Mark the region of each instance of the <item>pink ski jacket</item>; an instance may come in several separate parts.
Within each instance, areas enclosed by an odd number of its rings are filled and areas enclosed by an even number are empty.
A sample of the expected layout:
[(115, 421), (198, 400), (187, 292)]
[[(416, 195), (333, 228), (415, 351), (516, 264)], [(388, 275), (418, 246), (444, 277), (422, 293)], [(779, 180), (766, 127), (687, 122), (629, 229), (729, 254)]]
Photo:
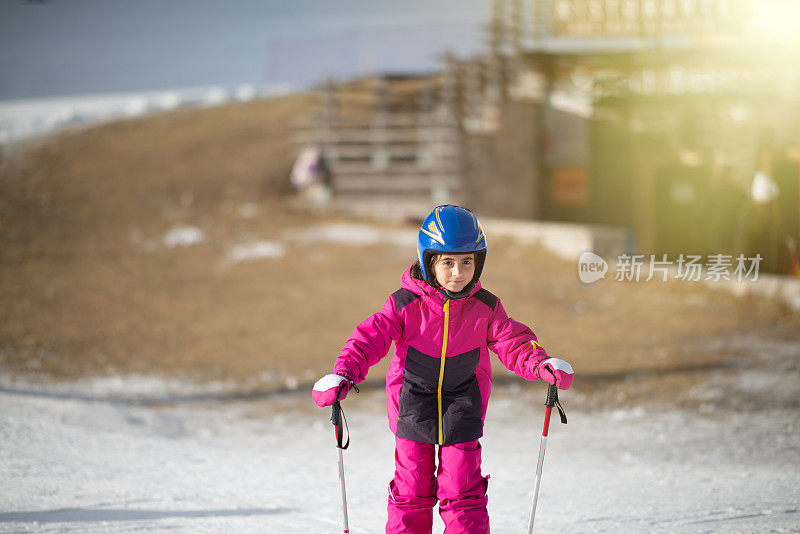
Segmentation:
[(334, 366), (334, 372), (359, 383), (365, 379), (369, 368), (386, 356), (393, 340), (396, 348), (386, 375), (387, 409), (390, 428), (398, 437), (428, 443), (451, 444), (476, 440), (483, 435), (483, 423), (492, 386), (492, 373), (489, 349), (498, 355), (504, 366), (526, 380), (538, 380), (538, 365), (549, 357), (529, 327), (510, 318), (497, 297), (477, 284), (468, 297), (450, 300), (427, 282), (411, 278), (409, 267), (403, 275), (401, 288), (390, 296), (380, 311), (357, 326), (347, 341)]

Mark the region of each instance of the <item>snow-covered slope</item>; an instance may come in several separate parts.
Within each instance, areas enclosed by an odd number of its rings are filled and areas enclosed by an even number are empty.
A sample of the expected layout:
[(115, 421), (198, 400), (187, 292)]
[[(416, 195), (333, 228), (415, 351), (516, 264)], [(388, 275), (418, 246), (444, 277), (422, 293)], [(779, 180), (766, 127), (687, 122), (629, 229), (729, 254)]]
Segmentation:
[[(219, 402), (148, 406), (0, 393), (0, 532), (241, 532), (330, 533), (341, 528), (336, 457), (328, 410), (314, 407), (309, 395), (299, 393), (246, 402)], [(800, 526), (800, 442), (795, 411), (777, 408), (754, 413), (728, 411), (702, 414), (681, 410), (637, 407), (593, 411), (569, 409), (583, 394), (573, 390), (561, 395), (570, 419), (567, 427), (554, 423), (549, 441), (535, 532), (797, 532)], [(526, 525), (541, 426), (543, 388), (539, 383), (496, 389), (483, 438), (485, 473), (490, 473), (490, 514), (494, 533), (522, 532)], [(384, 420), (382, 392), (372, 390), (345, 400), (353, 444), (344, 452), (352, 533), (381, 533), (385, 519), (386, 487), (393, 470), (393, 440)], [(443, 532), (438, 518), (434, 532)]]
[(294, 89), (286, 84), (258, 88), (247, 83), (233, 88), (213, 87), (187, 88), (164, 91), (155, 91), (82, 95), (0, 101), (0, 144), (39, 135), (69, 127), (82, 126), (110, 120), (139, 117), (147, 114), (168, 111), (181, 107), (209, 106), (238, 101), (247, 101), (257, 97), (266, 97), (289, 93)]

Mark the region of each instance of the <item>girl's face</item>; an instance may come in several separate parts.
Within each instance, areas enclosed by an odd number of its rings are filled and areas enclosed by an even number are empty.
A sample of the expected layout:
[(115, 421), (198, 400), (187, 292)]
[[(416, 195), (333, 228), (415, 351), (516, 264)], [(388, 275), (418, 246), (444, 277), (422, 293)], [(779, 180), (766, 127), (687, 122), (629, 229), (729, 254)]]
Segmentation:
[(474, 254), (442, 254), (437, 256), (433, 263), (433, 268), (436, 279), (442, 287), (453, 293), (457, 293), (461, 291), (471, 282), (475, 272), (475, 267)]

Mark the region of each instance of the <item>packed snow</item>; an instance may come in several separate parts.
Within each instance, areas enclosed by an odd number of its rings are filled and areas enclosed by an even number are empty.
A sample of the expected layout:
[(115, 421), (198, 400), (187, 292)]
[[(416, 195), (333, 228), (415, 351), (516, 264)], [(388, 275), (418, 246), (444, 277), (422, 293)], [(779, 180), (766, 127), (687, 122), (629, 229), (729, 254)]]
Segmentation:
[(187, 247), (201, 243), (205, 240), (205, 236), (202, 230), (193, 226), (180, 225), (172, 228), (167, 231), (162, 238), (163, 245), (168, 248), (183, 247)]
[(219, 87), (178, 88), (173, 90), (77, 95), (0, 101), (0, 144), (47, 133), (65, 128), (89, 125), (111, 120), (137, 117), (187, 107), (215, 106), (229, 102), (248, 101), (258, 97), (267, 97), (287, 94), (296, 89), (287, 85), (257, 87), (251, 84), (242, 84), (230, 89)]
[[(328, 409), (316, 408), (307, 391), (242, 400), (213, 399), (191, 402), (182, 397), (143, 403), (110, 396), (53, 395), (0, 387), (0, 476), (5, 483), (0, 502), (0, 532), (255, 532), (322, 533), (339, 531), (341, 520), (337, 457)], [(800, 526), (800, 433), (797, 410), (779, 402), (762, 410), (717, 409), (706, 412), (655, 405), (626, 406), (623, 402), (600, 398), (603, 408), (592, 408), (588, 395), (576, 387), (560, 396), (569, 416), (568, 426), (552, 423), (534, 532), (797, 532)], [(491, 475), (489, 508), (493, 532), (522, 532), (526, 526), (542, 424), (544, 386), (524, 383), (495, 388), (485, 428), (483, 471)], [(363, 534), (381, 532), (385, 521), (386, 487), (393, 472), (393, 439), (386, 423), (382, 390), (368, 389), (344, 401), (352, 442), (344, 453), (351, 532)], [(152, 392), (157, 383), (135, 384), (135, 377), (127, 389)], [(437, 516), (434, 533), (444, 530)], [(761, 380), (754, 387), (775, 387)]]
[(285, 249), (283, 245), (274, 242), (262, 240), (238, 244), (231, 247), (226, 255), (229, 262), (236, 263), (248, 261), (253, 261), (261, 259), (281, 259), (285, 254)]
[(417, 232), (411, 229), (393, 230), (381, 229), (371, 225), (350, 223), (327, 223), (306, 228), (289, 230), (286, 237), (290, 240), (303, 243), (328, 243), (358, 247), (376, 245), (380, 243), (409, 248), (413, 247), (416, 242)]

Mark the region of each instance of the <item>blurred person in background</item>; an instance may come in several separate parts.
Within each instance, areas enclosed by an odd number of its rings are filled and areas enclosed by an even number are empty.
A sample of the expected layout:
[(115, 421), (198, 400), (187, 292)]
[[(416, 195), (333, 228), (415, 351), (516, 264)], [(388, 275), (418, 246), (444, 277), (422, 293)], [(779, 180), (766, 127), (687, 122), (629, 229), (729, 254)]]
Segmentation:
[(743, 254), (747, 257), (753, 257), (758, 253), (764, 258), (764, 269), (771, 272), (778, 272), (780, 237), (780, 209), (779, 205), (780, 189), (772, 174), (772, 158), (767, 148), (762, 148), (759, 152), (759, 165), (751, 181), (748, 200), (742, 208), (737, 233), (737, 254)]
[(320, 146), (308, 146), (302, 149), (295, 162), (290, 175), (290, 182), (293, 188), (306, 200), (314, 205), (324, 205), (329, 203), (332, 195), (332, 174)]

